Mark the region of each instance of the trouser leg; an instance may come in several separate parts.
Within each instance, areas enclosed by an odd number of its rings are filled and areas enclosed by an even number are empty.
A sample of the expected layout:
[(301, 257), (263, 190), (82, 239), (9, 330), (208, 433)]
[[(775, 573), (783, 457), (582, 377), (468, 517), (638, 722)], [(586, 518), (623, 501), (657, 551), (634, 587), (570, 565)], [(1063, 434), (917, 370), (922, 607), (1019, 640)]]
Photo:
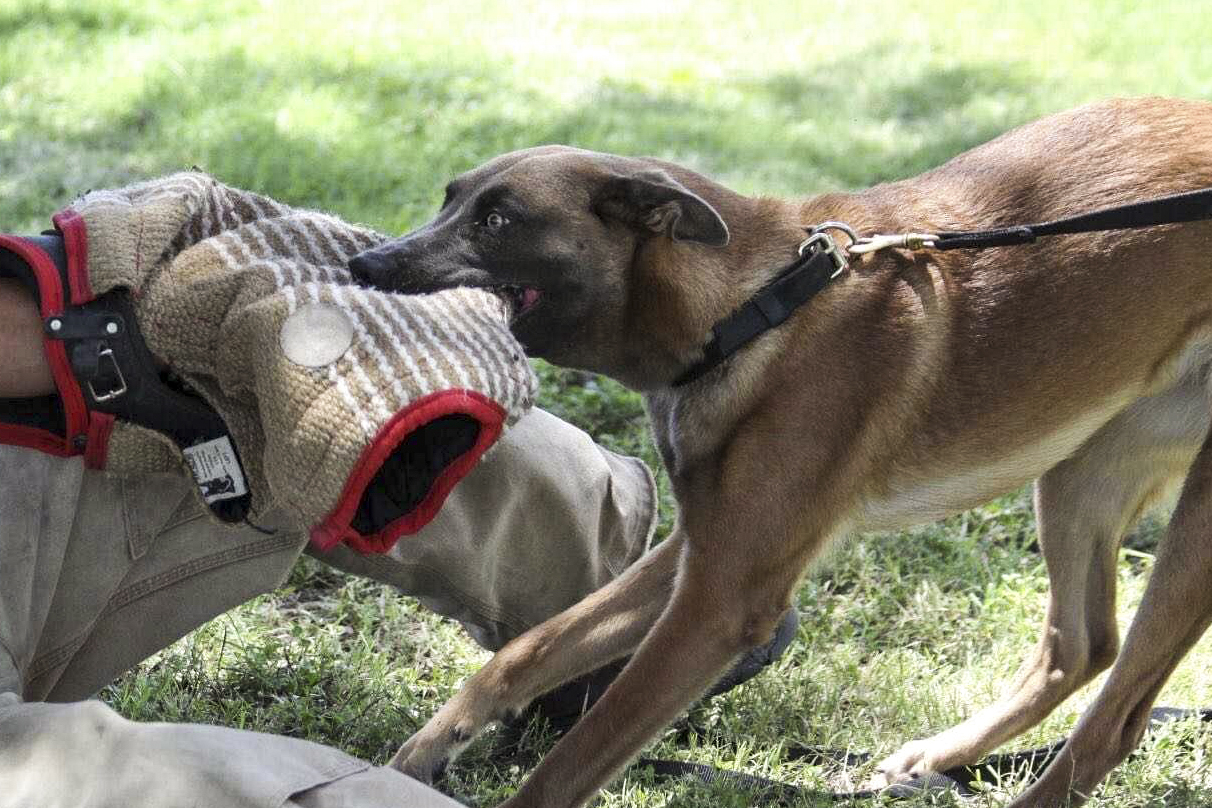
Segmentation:
[(0, 808), (114, 808), (129, 806), (168, 808), (203, 805), (231, 808), (448, 808), (459, 804), (394, 770), (376, 767), (331, 748), (299, 739), (197, 724), (142, 723), (127, 721), (99, 702), (87, 701), (64, 704), (0, 702)]
[(545, 412), (536, 409), (508, 430), (475, 470), (458, 484), (433, 522), (414, 536), (402, 538), (388, 555), (364, 557), (343, 546), (315, 556), (330, 565), (392, 584), (439, 613), (461, 621), (480, 644), (493, 651), (521, 632), (570, 606), (614, 578), (646, 550), (656, 524), (657, 504), (653, 475), (641, 460), (619, 456), (595, 444), (585, 432)]
[[(296, 529), (280, 529), (269, 536), (247, 527), (224, 529), (205, 518), (184, 477), (166, 474), (149, 475), (132, 482), (99, 472), (83, 471), (78, 460), (62, 460), (3, 446), (0, 479), (0, 527), (4, 567), (25, 566), (34, 582), (22, 595), (6, 586), (0, 594), (0, 609), (11, 612), (22, 628), (13, 633), (23, 680), (19, 692), (28, 700), (66, 701), (86, 697), (138, 662), (208, 620), (282, 583), (305, 540)], [(34, 548), (19, 563), (9, 549), (15, 544)]]
[[(22, 699), (76, 699), (97, 689), (116, 674), (213, 616), (280, 583), (303, 544), (301, 535), (286, 529), (269, 536), (250, 529), (221, 530), (206, 520), (182, 479), (162, 474), (130, 483), (27, 450), (0, 446), (0, 778), (5, 785), (0, 808), (64, 805), (183, 804), (338, 806), (447, 806), (450, 801), (393, 771), (374, 769), (335, 750), (307, 742), (211, 726), (129, 723), (98, 702), (27, 704)], [(603, 451), (579, 431), (543, 413), (525, 418), (459, 488), (439, 517), (422, 535), (401, 542), (399, 554), (384, 559), (339, 553), (330, 562), (396, 584), (444, 613), (465, 620), (482, 643), (492, 648), (613, 578), (646, 549), (655, 521), (655, 486), (644, 464)]]
[(286, 531), (274, 537), (247, 530), (223, 531), (208, 523), (191, 503), (185, 483), (174, 477), (149, 477), (132, 486), (103, 474), (84, 471), (78, 460), (67, 461), (12, 447), (0, 447), (0, 808), (83, 808), (137, 805), (154, 808), (194, 805), (264, 808), (293, 804), (310, 808), (446, 808), (456, 803), (398, 773), (374, 768), (339, 751), (302, 740), (203, 725), (130, 722), (96, 700), (54, 704), (23, 699), (72, 699), (103, 685), (114, 673), (217, 613), (276, 584), (287, 573), (302, 544), (300, 535)]

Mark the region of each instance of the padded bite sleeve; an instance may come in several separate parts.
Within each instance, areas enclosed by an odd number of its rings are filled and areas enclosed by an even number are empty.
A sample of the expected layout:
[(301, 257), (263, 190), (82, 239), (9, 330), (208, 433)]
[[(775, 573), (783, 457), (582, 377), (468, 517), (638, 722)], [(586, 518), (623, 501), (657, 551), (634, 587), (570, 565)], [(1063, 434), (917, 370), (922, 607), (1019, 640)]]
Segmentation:
[(225, 446), (185, 448), (185, 458), (174, 444), (149, 431), (117, 425), (108, 455), (112, 471), (134, 473), (188, 460), (204, 500), (251, 492), (253, 517), (272, 503), (290, 509), (321, 550), (343, 541), (362, 551), (385, 551), (402, 535), (415, 532), (433, 517), (447, 494), (509, 425), (531, 406), (537, 383), (521, 349), (508, 330), (509, 304), (486, 290), (454, 289), (423, 296), (393, 294), (356, 286), (346, 268), (349, 258), (385, 237), (320, 213), (297, 210), (191, 172), (122, 191), (88, 194), (71, 209), (87, 223), (91, 285), (97, 294), (115, 287), (132, 290), (139, 326), (154, 357), (223, 416), (240, 463), (228, 463)]

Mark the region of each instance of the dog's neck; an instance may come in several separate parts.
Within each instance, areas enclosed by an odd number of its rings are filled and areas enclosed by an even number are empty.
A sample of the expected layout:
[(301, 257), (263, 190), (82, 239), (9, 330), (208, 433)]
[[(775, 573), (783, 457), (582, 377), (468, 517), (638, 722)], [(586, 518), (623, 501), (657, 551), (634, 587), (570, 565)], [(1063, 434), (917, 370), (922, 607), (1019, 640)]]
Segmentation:
[[(846, 218), (864, 223), (872, 216), (853, 195), (833, 194), (805, 200), (785, 200), (767, 197), (743, 197), (730, 192), (714, 196), (709, 190), (702, 195), (717, 208), (729, 226), (732, 239), (721, 249), (655, 237), (640, 245), (636, 255), (636, 278), (640, 279), (630, 311), (628, 331), (635, 347), (622, 362), (630, 370), (625, 382), (642, 391), (661, 388), (702, 358), (702, 349), (711, 338), (711, 328), (754, 296), (762, 287), (797, 259), (799, 246), (812, 226), (831, 219)], [(695, 295), (684, 294), (687, 282), (697, 287)]]

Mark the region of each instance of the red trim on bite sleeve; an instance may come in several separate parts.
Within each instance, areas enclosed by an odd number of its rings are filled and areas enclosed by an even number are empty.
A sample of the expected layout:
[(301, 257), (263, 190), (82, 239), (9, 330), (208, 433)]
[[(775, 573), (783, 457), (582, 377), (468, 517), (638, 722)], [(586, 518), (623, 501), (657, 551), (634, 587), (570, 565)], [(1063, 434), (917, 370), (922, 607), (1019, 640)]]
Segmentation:
[[(311, 531), (310, 542), (319, 550), (326, 551), (343, 541), (361, 553), (386, 553), (400, 537), (417, 532), (434, 518), (452, 489), (475, 465), (483, 454), (496, 440), (503, 429), (506, 413), (503, 407), (476, 391), (456, 389), (430, 394), (397, 413), (378, 432), (353, 469), (336, 506), (326, 519)], [(436, 478), (427, 494), (413, 511), (397, 519), (374, 535), (364, 537), (350, 526), (364, 492), (393, 451), (415, 430), (436, 419), (450, 414), (462, 414), (474, 418), (481, 426), (475, 444), (446, 467)]]
[(75, 448), (58, 435), (52, 432), (32, 427), (9, 424), (0, 424), (0, 444), (17, 446), (36, 450), (58, 457), (69, 457), (78, 453)]
[(116, 419), (114, 415), (101, 412), (91, 412), (87, 443), (87, 447), (84, 453), (85, 467), (91, 469), (100, 470), (105, 468), (107, 461), (109, 439)]

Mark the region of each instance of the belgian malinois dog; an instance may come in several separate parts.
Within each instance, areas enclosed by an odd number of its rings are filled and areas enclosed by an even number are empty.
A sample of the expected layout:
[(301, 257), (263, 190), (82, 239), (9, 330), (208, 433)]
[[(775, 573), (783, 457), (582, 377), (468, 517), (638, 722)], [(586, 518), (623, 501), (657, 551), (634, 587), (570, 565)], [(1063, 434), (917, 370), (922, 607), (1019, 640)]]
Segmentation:
[[(863, 255), (789, 317), (692, 382), (673, 384), (701, 360), (713, 328), (793, 260), (809, 226), (832, 219), (861, 234), (972, 230), (1039, 222), (1212, 185), (1212, 104), (1147, 98), (1094, 104), (1028, 124), (910, 180), (793, 201), (744, 197), (678, 165), (550, 145), (506, 154), (453, 180), (435, 220), (352, 261), (354, 274), (378, 287), (418, 292), (457, 284), (496, 288), (514, 303), (513, 330), (532, 356), (613, 376), (642, 393), (680, 511), (674, 534), (615, 581), (508, 644), (396, 754), (393, 766), (426, 781), (489, 723), (513, 715), (540, 694), (612, 660), (634, 654), (607, 692), (544, 759), (507, 806), (580, 806), (743, 652), (768, 639), (805, 569), (830, 541), (853, 530), (886, 529), (934, 520), (982, 503), (1034, 479), (1039, 539), (1051, 581), (1050, 601), (1040, 641), (1001, 700), (933, 738), (911, 741), (880, 764), (876, 785), (972, 761), (1040, 721), (1068, 695), (1114, 662), (1114, 670), (1058, 758), (1013, 806), (1077, 805), (1139, 742), (1156, 692), (1212, 619), (1212, 443), (1209, 439), (1212, 356), (1212, 222), (1057, 237), (1022, 246), (944, 252), (893, 248)], [(1145, 595), (1121, 651), (1114, 615), (1117, 550), (1122, 535), (1141, 513), (1180, 480), (1182, 490)]]

